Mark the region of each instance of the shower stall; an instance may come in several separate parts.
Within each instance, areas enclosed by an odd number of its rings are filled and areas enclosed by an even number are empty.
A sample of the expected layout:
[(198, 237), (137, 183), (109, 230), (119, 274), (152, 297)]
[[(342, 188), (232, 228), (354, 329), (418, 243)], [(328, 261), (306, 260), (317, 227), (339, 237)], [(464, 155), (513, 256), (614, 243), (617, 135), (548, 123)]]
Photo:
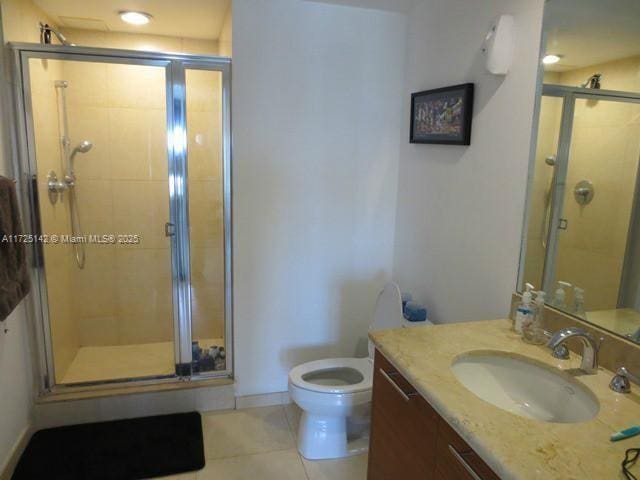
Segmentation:
[(145, 383), (232, 376), (231, 207), (230, 58), (51, 45), (14, 44), (20, 183), (32, 266), (33, 290), (30, 309), (40, 354), (43, 391), (104, 388), (106, 384)]
[(535, 157), (530, 179), (525, 237), (526, 252), (521, 259), (520, 289), (527, 282), (548, 293), (550, 302), (559, 282), (571, 285), (584, 296), (585, 309), (590, 311), (640, 307), (638, 298), (640, 272), (626, 267), (634, 264), (633, 258), (640, 260), (640, 226), (638, 222), (638, 167), (640, 160), (640, 94), (579, 86), (544, 84), (540, 102)]

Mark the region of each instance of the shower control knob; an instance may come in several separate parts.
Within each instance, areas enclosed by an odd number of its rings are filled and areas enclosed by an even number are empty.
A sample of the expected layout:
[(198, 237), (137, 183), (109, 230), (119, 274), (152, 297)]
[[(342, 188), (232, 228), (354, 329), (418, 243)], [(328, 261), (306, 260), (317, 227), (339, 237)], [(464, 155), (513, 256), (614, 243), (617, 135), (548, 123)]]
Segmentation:
[(57, 176), (54, 171), (50, 171), (47, 177), (48, 184), (47, 182), (49, 192), (58, 194), (64, 192), (68, 188), (68, 184), (66, 182), (59, 181)]

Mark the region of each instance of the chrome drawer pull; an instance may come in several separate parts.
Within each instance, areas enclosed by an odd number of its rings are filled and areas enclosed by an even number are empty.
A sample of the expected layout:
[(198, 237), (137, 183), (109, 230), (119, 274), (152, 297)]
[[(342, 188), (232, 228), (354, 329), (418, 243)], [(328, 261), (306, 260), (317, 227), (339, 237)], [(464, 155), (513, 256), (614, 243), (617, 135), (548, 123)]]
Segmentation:
[(384, 370), (380, 368), (379, 371), (381, 374), (394, 388), (402, 397), (405, 401), (409, 402), (411, 396), (417, 395), (417, 393), (413, 392), (415, 393), (406, 394)]
[(473, 469), (466, 461), (457, 451), (452, 445), (448, 445), (449, 451), (454, 457), (465, 469), (470, 476), (475, 480), (482, 480)]

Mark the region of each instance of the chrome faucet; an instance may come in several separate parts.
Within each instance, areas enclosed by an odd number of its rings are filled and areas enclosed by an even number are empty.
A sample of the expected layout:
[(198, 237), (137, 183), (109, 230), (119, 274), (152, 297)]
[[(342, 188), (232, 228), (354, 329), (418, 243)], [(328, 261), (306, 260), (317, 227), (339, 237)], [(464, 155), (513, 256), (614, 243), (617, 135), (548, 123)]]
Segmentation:
[(579, 338), (583, 345), (582, 360), (580, 369), (588, 374), (597, 374), (598, 362), (597, 356), (599, 347), (592, 335), (582, 328), (574, 327), (568, 327), (560, 330), (554, 333), (546, 345), (554, 352), (567, 340), (571, 338)]

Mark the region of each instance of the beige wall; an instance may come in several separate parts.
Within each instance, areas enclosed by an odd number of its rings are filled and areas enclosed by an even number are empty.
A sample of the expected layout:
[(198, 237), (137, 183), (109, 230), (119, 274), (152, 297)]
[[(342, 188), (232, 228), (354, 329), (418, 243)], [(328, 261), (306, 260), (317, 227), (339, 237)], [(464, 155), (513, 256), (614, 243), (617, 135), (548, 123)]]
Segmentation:
[(231, 57), (232, 55), (232, 8), (233, 2), (231, 2), (229, 9), (226, 14), (221, 32), (218, 40), (219, 44), (219, 54), (222, 56), (226, 56)]
[(80, 46), (136, 50), (154, 51), (195, 54), (217, 55), (219, 50), (217, 41), (155, 35), (121, 33), (86, 30), (82, 29), (62, 28), (63, 33), (67, 36), (69, 41)]
[[(616, 102), (578, 100), (576, 104), (563, 216), (568, 219), (568, 229), (560, 232), (559, 250), (556, 265), (556, 279), (567, 281), (586, 290), (586, 306), (588, 310), (616, 308), (620, 284), (640, 152), (640, 105)], [(543, 98), (541, 113), (535, 176), (530, 210), (525, 267), (525, 279), (537, 285), (534, 279), (540, 276), (544, 253), (540, 245), (540, 227), (544, 201), (548, 186), (551, 169), (543, 164), (548, 151), (555, 151), (555, 144), (551, 140), (558, 135), (560, 106), (554, 98)], [(602, 89), (640, 91), (640, 56), (566, 72), (545, 74), (545, 82), (568, 85), (579, 85), (594, 73), (602, 73)], [(573, 196), (574, 186), (581, 180), (590, 180), (594, 183), (595, 195), (591, 204), (580, 206)]]
[(601, 86), (602, 89), (632, 92), (640, 92), (640, 56), (634, 56), (609, 62), (560, 73), (558, 76), (558, 81), (553, 83), (578, 86), (585, 82), (587, 78), (596, 73), (602, 73)]

